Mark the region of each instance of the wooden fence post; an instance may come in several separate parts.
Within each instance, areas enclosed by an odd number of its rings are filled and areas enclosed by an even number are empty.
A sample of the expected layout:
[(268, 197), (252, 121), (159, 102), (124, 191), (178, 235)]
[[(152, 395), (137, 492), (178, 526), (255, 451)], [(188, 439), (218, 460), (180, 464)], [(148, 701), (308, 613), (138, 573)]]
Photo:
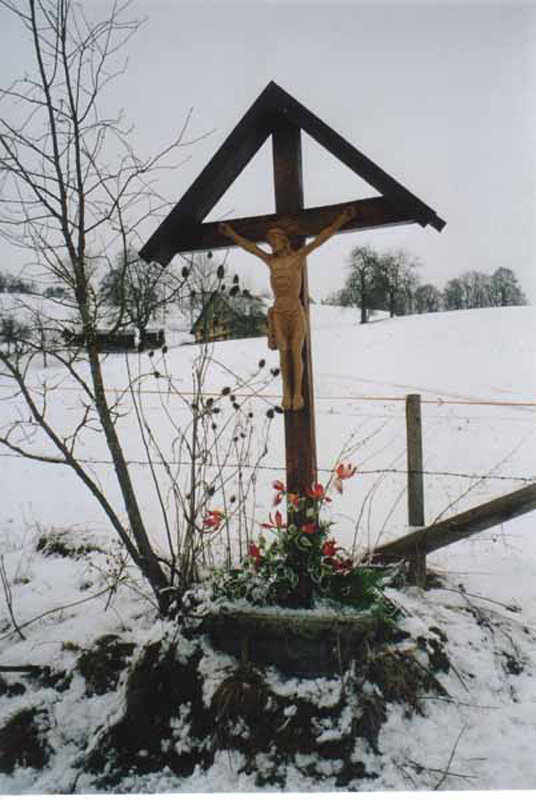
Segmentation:
[[(407, 491), (408, 497), (408, 524), (412, 527), (421, 527), (425, 526), (424, 501), (422, 429), (421, 408), (421, 400), (420, 395), (415, 394), (406, 396), (407, 459), (408, 487)], [(410, 570), (418, 586), (422, 588), (426, 587), (426, 555), (416, 547), (415, 552), (410, 561)]]

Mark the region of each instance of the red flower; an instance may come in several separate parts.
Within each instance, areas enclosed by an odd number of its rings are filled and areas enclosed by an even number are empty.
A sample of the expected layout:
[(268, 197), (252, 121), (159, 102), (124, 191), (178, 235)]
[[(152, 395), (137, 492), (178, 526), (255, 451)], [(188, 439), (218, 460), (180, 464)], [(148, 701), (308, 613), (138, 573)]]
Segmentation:
[(353, 561), (350, 559), (341, 559), (337, 560), (333, 560), (331, 563), (335, 570), (339, 572), (346, 572), (350, 571), (353, 567)]
[(292, 506), (295, 510), (299, 509), (299, 502), (300, 498), (298, 494), (296, 493), (288, 493), (287, 498), (288, 504)]
[(216, 510), (210, 510), (207, 514), (203, 522), (204, 528), (216, 529), (220, 526), (224, 518), (223, 512)]
[(343, 490), (343, 481), (354, 476), (357, 470), (357, 467), (353, 466), (349, 463), (345, 465), (341, 463), (337, 467), (335, 471), (336, 475), (334, 481), (334, 486), (338, 492), (342, 494)]
[(284, 495), (284, 493), (283, 492), (279, 492), (274, 496), (273, 505), (274, 506), (276, 506), (280, 504)]
[(302, 525), (301, 529), (303, 533), (310, 534), (314, 534), (317, 530), (317, 525), (313, 522), (309, 523), (307, 523), (303, 525)]
[(330, 502), (332, 499), (325, 495), (325, 491), (322, 485), (317, 483), (307, 490), (307, 496), (312, 499), (316, 501), (323, 501)]
[(277, 511), (273, 518), (271, 513), (269, 516), (269, 523), (262, 523), (261, 527), (269, 529), (273, 529), (275, 528), (279, 530), (283, 525), (283, 518), (281, 513)]
[(259, 547), (253, 543), (251, 543), (248, 548), (248, 556), (254, 561), (254, 565), (256, 569), (259, 567), (262, 557), (261, 551)]
[(285, 485), (279, 480), (275, 480), (272, 485), (274, 489), (275, 489), (277, 493), (274, 498), (273, 505), (274, 507), (280, 504), (286, 491)]
[(322, 555), (332, 558), (331, 557), (335, 556), (337, 548), (336, 545), (335, 540), (328, 540), (323, 543), (322, 549)]

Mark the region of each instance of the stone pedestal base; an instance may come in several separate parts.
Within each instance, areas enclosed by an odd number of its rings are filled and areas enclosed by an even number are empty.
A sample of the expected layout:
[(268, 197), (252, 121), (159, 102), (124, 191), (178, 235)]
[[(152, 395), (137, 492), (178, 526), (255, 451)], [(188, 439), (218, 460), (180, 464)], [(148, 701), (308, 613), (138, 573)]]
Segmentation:
[(273, 665), (284, 673), (298, 677), (326, 677), (340, 675), (357, 654), (363, 641), (374, 636), (378, 629), (378, 619), (368, 614), (320, 614), (316, 612), (291, 612), (284, 610), (240, 610), (232, 609), (209, 615), (203, 623), (203, 630), (209, 637), (214, 647), (256, 665), (263, 666)]

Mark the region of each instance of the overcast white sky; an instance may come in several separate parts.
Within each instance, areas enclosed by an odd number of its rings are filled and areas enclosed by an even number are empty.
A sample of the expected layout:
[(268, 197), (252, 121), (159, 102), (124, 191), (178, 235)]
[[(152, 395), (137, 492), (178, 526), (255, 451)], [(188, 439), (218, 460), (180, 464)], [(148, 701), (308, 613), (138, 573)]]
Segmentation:
[[(536, 301), (536, 146), (536, 3), (403, 2), (256, 2), (136, 0), (132, 11), (147, 16), (147, 23), (129, 46), (130, 62), (126, 75), (117, 83), (109, 100), (123, 106), (136, 128), (136, 142), (144, 152), (159, 146), (181, 126), (190, 107), (195, 107), (189, 136), (214, 129), (211, 136), (187, 150), (191, 160), (177, 172), (161, 175), (160, 189), (175, 204), (270, 79), (276, 82), (424, 201), (448, 222), (443, 232), (411, 226), (339, 236), (309, 259), (310, 293), (317, 301), (343, 284), (347, 256), (352, 247), (363, 242), (382, 248), (403, 247), (420, 259), (422, 280), (442, 286), (446, 280), (470, 269), (491, 272), (501, 266), (513, 268), (532, 302)], [(306, 204), (315, 205), (374, 195), (349, 171), (306, 139), (304, 173)], [(269, 147), (265, 146), (217, 207), (210, 218), (272, 212), (274, 208)], [(3, 27), (0, 66), (15, 72), (24, 68), (23, 52), (10, 27)], [(229, 262), (254, 276), (257, 287), (266, 284), (262, 263), (233, 249)], [(94, 12), (109, 5), (103, 0), (83, 0)]]

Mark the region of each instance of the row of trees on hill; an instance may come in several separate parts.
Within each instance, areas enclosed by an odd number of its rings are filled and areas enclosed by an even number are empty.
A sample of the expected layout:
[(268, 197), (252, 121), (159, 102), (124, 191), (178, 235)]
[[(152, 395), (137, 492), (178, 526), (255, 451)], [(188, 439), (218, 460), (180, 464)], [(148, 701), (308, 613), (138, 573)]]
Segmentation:
[(64, 299), (68, 293), (65, 287), (61, 285), (49, 285), (44, 290), (34, 281), (12, 273), (0, 271), (0, 294), (42, 295), (47, 298)]
[(361, 311), (361, 322), (366, 322), (372, 310), (386, 310), (393, 316), (434, 312), (438, 311), (502, 306), (523, 305), (528, 302), (513, 271), (503, 266), (490, 275), (476, 271), (469, 271), (456, 278), (449, 280), (443, 291), (431, 283), (422, 283), (417, 271), (418, 261), (402, 249), (381, 253), (369, 246), (359, 246), (352, 250), (348, 264), (349, 269), (344, 287), (325, 299), (328, 304), (359, 307)]
[(0, 293), (36, 294), (37, 290), (34, 282), (16, 275), (6, 272), (0, 272)]
[(442, 294), (444, 310), (471, 308), (478, 308), (500, 306), (527, 305), (527, 300), (515, 274), (511, 269), (500, 267), (491, 275), (475, 271), (467, 272), (447, 283)]

